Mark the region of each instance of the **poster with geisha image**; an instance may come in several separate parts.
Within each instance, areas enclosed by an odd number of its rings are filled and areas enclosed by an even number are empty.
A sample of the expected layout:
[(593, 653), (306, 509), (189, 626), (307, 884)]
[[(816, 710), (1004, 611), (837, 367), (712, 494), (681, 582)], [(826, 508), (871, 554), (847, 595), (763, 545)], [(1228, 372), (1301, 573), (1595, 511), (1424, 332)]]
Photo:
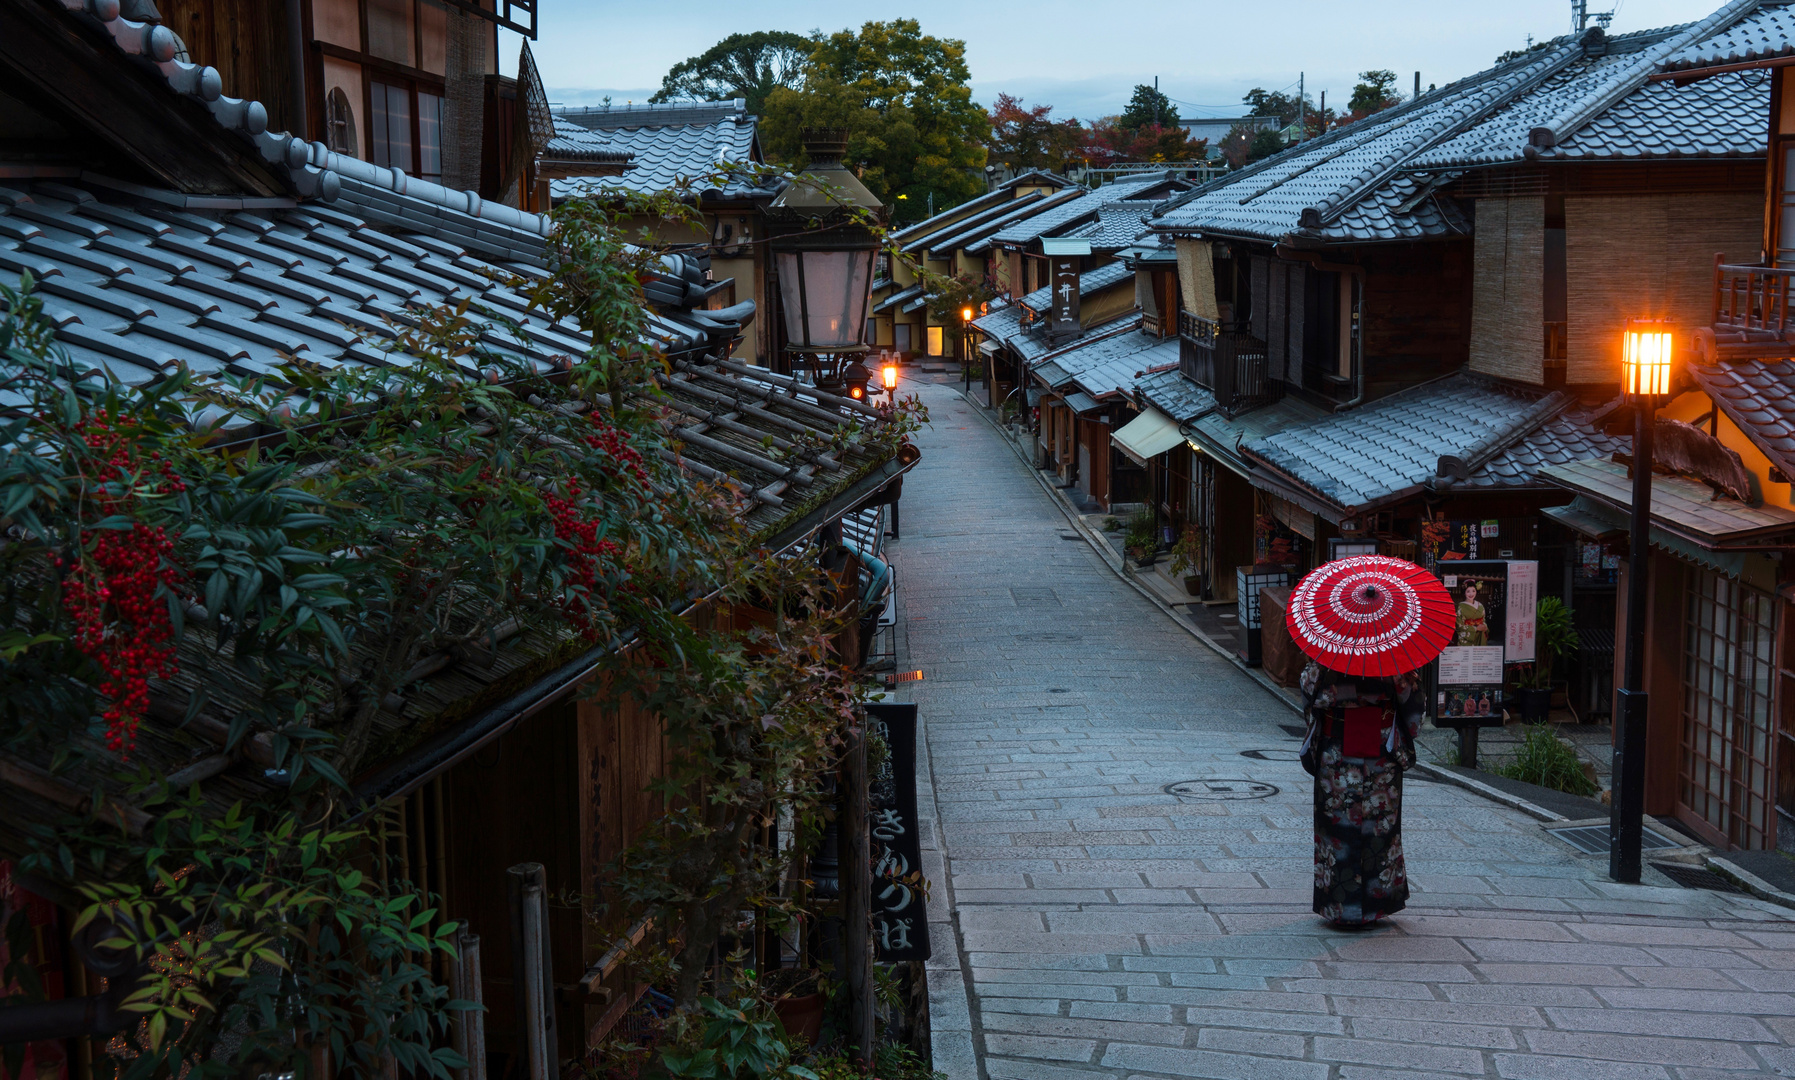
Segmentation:
[(1502, 723), (1505, 644), (1508, 628), (1509, 561), (1455, 560), (1437, 567), (1443, 585), (1454, 601), (1456, 622), (1451, 642), (1438, 659), (1434, 700), (1434, 718), (1443, 726), (1498, 724)]

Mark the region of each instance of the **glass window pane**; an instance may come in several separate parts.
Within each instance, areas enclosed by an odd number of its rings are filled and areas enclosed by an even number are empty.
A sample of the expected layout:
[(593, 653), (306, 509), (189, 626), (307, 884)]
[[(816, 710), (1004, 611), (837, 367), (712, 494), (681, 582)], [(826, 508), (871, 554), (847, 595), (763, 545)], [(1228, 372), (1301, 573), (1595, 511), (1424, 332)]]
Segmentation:
[(440, 182), (442, 169), (440, 140), (442, 96), (420, 91), (417, 95), (418, 105), (419, 177), (435, 182)]

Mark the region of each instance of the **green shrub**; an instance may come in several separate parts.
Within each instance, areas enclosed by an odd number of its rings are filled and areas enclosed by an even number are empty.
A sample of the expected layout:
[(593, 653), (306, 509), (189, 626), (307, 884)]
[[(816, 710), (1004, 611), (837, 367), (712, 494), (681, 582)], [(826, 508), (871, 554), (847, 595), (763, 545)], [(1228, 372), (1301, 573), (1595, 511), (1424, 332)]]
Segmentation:
[(1516, 756), (1492, 770), (1495, 774), (1578, 796), (1592, 796), (1599, 790), (1583, 770), (1582, 762), (1572, 747), (1558, 738), (1547, 724), (1535, 724), (1528, 727)]

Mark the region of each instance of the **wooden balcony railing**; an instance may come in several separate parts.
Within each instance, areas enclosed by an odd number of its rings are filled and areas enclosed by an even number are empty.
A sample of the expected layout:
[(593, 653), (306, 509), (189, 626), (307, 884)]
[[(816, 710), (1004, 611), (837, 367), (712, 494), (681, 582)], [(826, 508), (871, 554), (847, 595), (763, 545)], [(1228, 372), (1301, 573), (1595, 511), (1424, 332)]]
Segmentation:
[(1214, 393), (1219, 407), (1228, 415), (1281, 399), (1284, 391), (1283, 383), (1268, 376), (1266, 344), (1242, 331), (1225, 329), (1214, 321), (1183, 312), (1179, 313), (1180, 369), (1183, 375)]
[(1710, 331), (1717, 356), (1788, 356), (1795, 341), (1795, 319), (1790, 318), (1790, 296), (1795, 287), (1795, 269), (1766, 266), (1725, 264), (1720, 255), (1715, 255), (1713, 314)]

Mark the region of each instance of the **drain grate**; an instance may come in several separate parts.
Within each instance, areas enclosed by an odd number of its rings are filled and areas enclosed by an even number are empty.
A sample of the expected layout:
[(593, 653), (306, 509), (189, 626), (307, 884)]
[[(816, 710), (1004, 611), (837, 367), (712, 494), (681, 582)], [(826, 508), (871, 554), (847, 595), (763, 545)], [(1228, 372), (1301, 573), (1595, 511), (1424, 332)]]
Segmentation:
[(1731, 882), (1717, 874), (1707, 869), (1678, 864), (1654, 862), (1650, 864), (1677, 884), (1685, 888), (1731, 893), (1742, 893), (1743, 891)]
[[(1604, 824), (1547, 830), (1553, 835), (1563, 840), (1580, 851), (1589, 854), (1607, 854), (1610, 850), (1609, 825)], [(1649, 828), (1643, 828), (1642, 833), (1642, 851), (1678, 849), (1682, 844)]]
[(1060, 601), (1053, 589), (1049, 587), (1014, 587), (1010, 589), (1014, 602), (1020, 607), (1060, 606)]
[(1301, 739), (1305, 737), (1307, 733), (1306, 727), (1298, 725), (1280, 724), (1279, 727), (1287, 734), (1295, 738)]

